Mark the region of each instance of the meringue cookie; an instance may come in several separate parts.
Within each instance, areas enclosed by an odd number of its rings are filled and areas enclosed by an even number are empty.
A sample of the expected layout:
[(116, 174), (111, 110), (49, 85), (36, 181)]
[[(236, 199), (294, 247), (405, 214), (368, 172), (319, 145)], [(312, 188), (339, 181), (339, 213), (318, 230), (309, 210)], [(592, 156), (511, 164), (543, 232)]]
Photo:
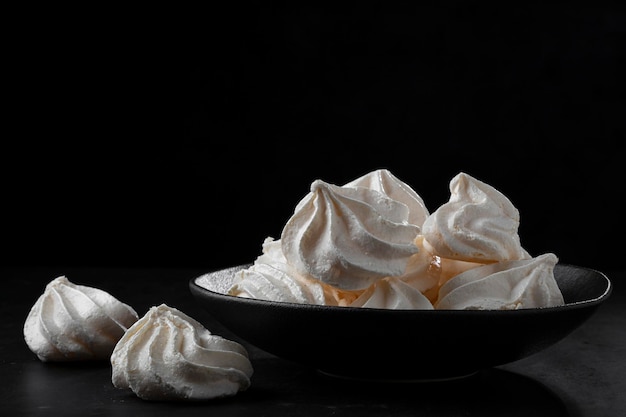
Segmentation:
[(387, 169), (378, 169), (362, 176), (344, 185), (344, 187), (365, 187), (382, 193), (392, 199), (405, 204), (409, 208), (408, 222), (421, 227), (429, 213), (422, 198), (418, 195), (416, 191), (407, 184), (400, 180)]
[(32, 352), (42, 361), (62, 361), (103, 360), (109, 358), (116, 344), (130, 326), (139, 318), (133, 308), (123, 303), (105, 291), (92, 287), (74, 284), (64, 276), (60, 276), (48, 283), (45, 290), (32, 307), (25, 321), (23, 331), (26, 343)]
[(348, 306), (352, 307), (390, 309), (414, 309), (431, 310), (434, 308), (432, 304), (420, 290), (410, 285), (398, 277), (386, 277), (377, 281), (368, 288)]
[(347, 305), (359, 295), (360, 291), (347, 291), (331, 286), (311, 277), (300, 274), (288, 265), (286, 260), (282, 253), (281, 242), (268, 236), (262, 244), (262, 254), (256, 258), (253, 265), (237, 272), (233, 283), (226, 293), (230, 295), (273, 301), (339, 306)]
[[(430, 215), (420, 196), (410, 187), (385, 169), (377, 169), (340, 187), (318, 180), (313, 182), (309, 193), (298, 202), (279, 239), (268, 237), (263, 243), (262, 253), (254, 262), (252, 267), (240, 272), (229, 294), (277, 301), (358, 307), (393, 308), (455, 308), (519, 308), (558, 304), (562, 298), (549, 266), (550, 260), (538, 258), (544, 266), (529, 274), (541, 278), (525, 280), (519, 276), (535, 263), (506, 264), (513, 261), (531, 261), (531, 256), (521, 245), (518, 233), (519, 213), (508, 198), (493, 187), (461, 172), (449, 182), (450, 199)], [(465, 305), (454, 297), (471, 300), (473, 291), (483, 291), (479, 282), (463, 288), (461, 277), (483, 277), (484, 270), (503, 277), (495, 286), (511, 285), (513, 292), (503, 296), (496, 287), (487, 301), (479, 306)], [(544, 300), (534, 292), (546, 290)], [(459, 291), (450, 291), (460, 284)]]
[(450, 182), (449, 186), (451, 195), (449, 201), (441, 206), (426, 219), (422, 227), (424, 238), (424, 246), (431, 252), (441, 257), (469, 262), (486, 263), (530, 258), (529, 254), (521, 247), (518, 231), (519, 223), (519, 213), (507, 197), (493, 187), (478, 180), (465, 173), (459, 173)]
[(266, 237), (262, 245), (262, 253), (255, 259), (254, 263), (278, 263), (287, 264), (287, 261), (283, 254), (282, 249), (282, 245), (280, 239), (276, 240), (272, 237)]
[(419, 234), (413, 242), (418, 248), (418, 252), (410, 257), (406, 267), (404, 273), (397, 277), (408, 284), (424, 293), (436, 287), (441, 278), (442, 270), (439, 257), (435, 256), (423, 248), (423, 236)]
[(132, 390), (138, 397), (147, 400), (204, 400), (232, 396), (250, 387), (253, 368), (245, 348), (238, 343), (212, 334), (198, 322), (177, 309), (162, 304), (152, 308), (127, 331), (117, 344), (111, 356), (112, 374), (112, 383), (116, 388)]
[(550, 307), (564, 305), (564, 299), (554, 277), (554, 268), (558, 260), (555, 254), (547, 253), (531, 259), (504, 261), (470, 269), (448, 280), (440, 289), (436, 309), (456, 309), (503, 310)]
[(419, 227), (408, 222), (409, 209), (406, 205), (392, 199), (377, 191), (362, 187), (340, 187), (317, 180), (311, 184), (311, 191), (298, 205), (292, 216), (285, 225), (280, 238), (282, 251), (287, 263), (300, 273), (345, 290), (355, 290), (364, 289), (381, 277), (402, 275), (405, 271), (409, 258), (419, 251), (414, 241), (420, 231)]
[(243, 297), (260, 299), (272, 301), (323, 305), (327, 304), (324, 288), (318, 280), (308, 280), (297, 274), (288, 274), (286, 266), (283, 270), (275, 264), (256, 263), (250, 267), (237, 272), (233, 286), (229, 290), (228, 294)]

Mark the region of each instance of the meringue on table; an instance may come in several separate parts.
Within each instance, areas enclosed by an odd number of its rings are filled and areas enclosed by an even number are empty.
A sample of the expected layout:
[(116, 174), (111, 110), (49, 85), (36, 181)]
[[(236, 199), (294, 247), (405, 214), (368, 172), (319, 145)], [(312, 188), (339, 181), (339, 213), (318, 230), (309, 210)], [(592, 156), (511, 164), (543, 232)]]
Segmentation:
[(43, 293), (36, 301), (25, 320), (23, 332), (26, 343), (32, 352), (42, 361), (61, 361), (104, 360), (109, 358), (116, 344), (128, 328), (138, 319), (138, 315), (134, 309), (101, 289), (72, 283), (64, 276), (60, 276), (48, 283)]
[(115, 387), (121, 389), (130, 389), (140, 398), (146, 400), (204, 400), (232, 396), (250, 387), (253, 368), (246, 350), (241, 344), (213, 334), (200, 323), (176, 308), (162, 304), (153, 307), (127, 331), (117, 344), (111, 356), (112, 374), (112, 382)]

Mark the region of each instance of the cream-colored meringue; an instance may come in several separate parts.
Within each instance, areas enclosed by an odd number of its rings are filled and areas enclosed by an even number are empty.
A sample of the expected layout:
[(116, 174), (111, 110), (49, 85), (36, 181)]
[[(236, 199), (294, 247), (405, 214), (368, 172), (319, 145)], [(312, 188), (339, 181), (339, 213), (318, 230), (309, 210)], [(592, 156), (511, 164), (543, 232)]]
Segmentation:
[(408, 284), (424, 293), (434, 288), (440, 282), (442, 271), (440, 261), (438, 257), (425, 250), (423, 246), (423, 236), (419, 234), (413, 242), (418, 248), (418, 252), (410, 257), (406, 267), (404, 273), (397, 277)]
[(276, 240), (271, 237), (266, 237), (262, 245), (262, 253), (255, 259), (254, 263), (274, 264), (275, 263), (283, 264), (287, 264), (287, 261), (282, 251), (282, 245), (280, 239)]
[(518, 231), (519, 223), (519, 213), (507, 197), (493, 187), (472, 177), (462, 171), (451, 180), (449, 186), (451, 195), (448, 202), (442, 205), (429, 216), (423, 224), (424, 246), (432, 253), (444, 258), (481, 263), (530, 258), (529, 254), (521, 247)]
[(352, 307), (390, 309), (412, 309), (433, 310), (433, 305), (419, 289), (412, 286), (398, 277), (387, 277), (378, 280), (368, 288), (348, 306)]
[(26, 343), (30, 349), (42, 361), (65, 361), (104, 360), (109, 358), (115, 345), (127, 329), (139, 318), (133, 308), (123, 303), (107, 292), (96, 288), (72, 283), (64, 276), (59, 276), (47, 284), (43, 293), (32, 307), (24, 323), (23, 332)]
[(148, 312), (132, 326), (118, 342), (111, 356), (112, 372), (112, 383), (116, 388), (132, 390), (137, 396), (145, 400), (204, 400), (232, 396), (250, 387), (253, 368), (246, 350), (241, 344), (212, 334), (198, 322), (177, 309), (162, 304), (151, 308)]
[(408, 222), (409, 209), (406, 205), (390, 198), (380, 192), (363, 187), (340, 187), (316, 179), (311, 186), (311, 191), (297, 206), (295, 211), (284, 227), (280, 239), (283, 254), (288, 264), (300, 273), (345, 290), (357, 290), (366, 288), (380, 278), (404, 274), (410, 256), (418, 252), (414, 241), (420, 231), (419, 227)]
[(554, 268), (559, 259), (554, 254), (548, 253), (529, 259), (498, 262), (470, 269), (450, 279), (440, 288), (438, 300), (435, 305), (435, 309), (466, 309), (489, 310), (504, 310), (549, 307), (564, 305), (564, 300), (554, 276)]
[(256, 258), (253, 265), (237, 272), (234, 281), (227, 294), (243, 297), (274, 301), (340, 306), (348, 305), (359, 295), (360, 291), (348, 291), (340, 289), (308, 276), (299, 273), (289, 266), (282, 252), (281, 242), (268, 236), (262, 244), (262, 254)]
[(377, 169), (366, 174), (344, 185), (344, 187), (364, 187), (381, 192), (388, 197), (392, 199), (405, 204), (409, 208), (408, 222), (421, 227), (423, 223), (429, 214), (424, 202), (417, 192), (407, 184), (399, 179), (387, 169)]
[[(387, 308), (449, 308), (453, 295), (471, 297), (472, 286), (444, 298), (444, 294), (460, 282), (458, 276), (472, 277), (499, 267), (505, 267), (509, 261), (529, 261), (525, 269), (532, 268), (531, 256), (521, 245), (518, 233), (519, 213), (507, 197), (491, 186), (461, 172), (450, 181), (450, 200), (429, 215), (421, 197), (410, 187), (385, 169), (379, 169), (362, 176), (340, 187), (318, 180), (312, 183), (310, 192), (298, 202), (292, 216), (285, 225), (279, 239), (265, 238), (262, 253), (251, 268), (241, 271), (231, 293), (240, 296), (291, 302), (347, 306), (373, 306)], [(518, 308), (536, 305), (559, 303), (562, 297), (550, 270), (553, 279), (544, 278), (526, 283), (523, 279), (513, 287), (515, 291), (526, 288), (522, 299), (517, 300), (516, 293), (509, 294), (511, 305), (494, 289), (499, 301), (489, 301), (494, 308)], [(502, 281), (514, 285), (525, 264), (511, 264)], [(545, 299), (533, 293), (546, 290)], [(540, 258), (547, 266), (551, 261)], [(492, 269), (482, 269), (492, 264)]]
[(284, 264), (274, 264), (256, 263), (250, 267), (236, 272), (235, 281), (227, 294), (243, 297), (260, 299), (272, 301), (323, 305), (327, 305), (324, 289), (320, 281), (305, 278), (294, 272), (289, 274), (289, 268)]

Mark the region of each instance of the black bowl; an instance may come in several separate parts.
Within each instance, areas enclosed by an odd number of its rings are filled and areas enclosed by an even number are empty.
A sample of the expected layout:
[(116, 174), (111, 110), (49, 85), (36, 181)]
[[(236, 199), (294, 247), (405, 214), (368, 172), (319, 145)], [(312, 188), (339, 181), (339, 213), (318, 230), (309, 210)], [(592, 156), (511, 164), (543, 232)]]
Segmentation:
[(194, 297), (209, 314), (235, 334), (256, 347), (280, 357), (312, 367), (326, 374), (350, 378), (380, 380), (436, 380), (463, 377), (484, 369), (518, 360), (540, 351), (558, 342), (586, 321), (611, 294), (611, 283), (603, 273), (592, 269), (557, 263), (555, 270), (556, 279), (566, 302), (564, 306), (506, 311), (426, 310), (394, 310), (311, 305), (276, 302), (225, 295), (233, 280), (235, 272), (250, 265), (242, 265), (208, 273), (190, 280), (189, 286)]

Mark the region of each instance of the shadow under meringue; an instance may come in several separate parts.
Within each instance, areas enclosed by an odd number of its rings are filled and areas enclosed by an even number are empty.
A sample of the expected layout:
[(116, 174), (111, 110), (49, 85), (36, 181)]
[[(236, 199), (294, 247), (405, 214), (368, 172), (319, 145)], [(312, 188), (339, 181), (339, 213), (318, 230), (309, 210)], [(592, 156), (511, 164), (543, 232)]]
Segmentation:
[(295, 413), (299, 409), (305, 409), (313, 415), (331, 415), (341, 408), (341, 415), (370, 416), (390, 415), (467, 416), (503, 416), (564, 417), (570, 415), (564, 401), (555, 393), (539, 382), (520, 374), (496, 368), (482, 370), (466, 377), (442, 381), (424, 382), (380, 382), (337, 378), (312, 370), (292, 365), (287, 362), (268, 359), (255, 362), (255, 374), (251, 388), (241, 395), (240, 402), (257, 410), (263, 409), (264, 405), (276, 404)]
[(445, 416), (504, 416), (563, 417), (570, 416), (563, 400), (551, 390), (531, 378), (512, 372), (496, 368), (483, 370), (464, 378), (434, 382), (385, 382), (350, 380), (324, 375), (315, 370), (281, 359), (267, 356), (253, 360), (254, 372), (250, 388), (231, 397), (200, 401), (143, 401), (128, 390), (119, 390), (111, 384), (111, 367), (105, 362), (93, 362), (62, 364), (33, 361), (24, 365), (14, 383), (25, 385), (17, 392), (26, 393), (24, 398), (12, 399), (23, 405), (23, 411), (30, 415), (53, 411), (76, 410), (78, 416), (80, 411), (107, 413), (125, 411), (136, 416), (149, 415), (156, 416), (183, 408), (189, 412), (214, 413), (221, 416), (239, 416), (249, 412), (255, 415), (289, 416), (298, 415), (331, 416), (335, 415), (364, 417), (386, 415), (393, 416), (426, 415), (430, 417)]

